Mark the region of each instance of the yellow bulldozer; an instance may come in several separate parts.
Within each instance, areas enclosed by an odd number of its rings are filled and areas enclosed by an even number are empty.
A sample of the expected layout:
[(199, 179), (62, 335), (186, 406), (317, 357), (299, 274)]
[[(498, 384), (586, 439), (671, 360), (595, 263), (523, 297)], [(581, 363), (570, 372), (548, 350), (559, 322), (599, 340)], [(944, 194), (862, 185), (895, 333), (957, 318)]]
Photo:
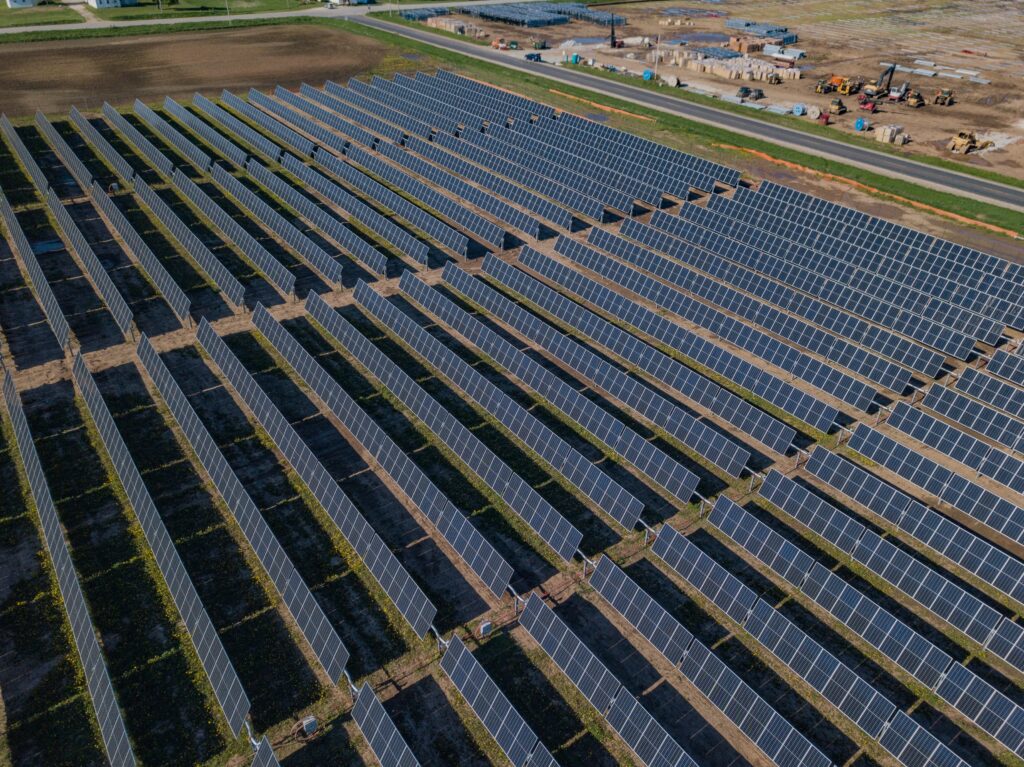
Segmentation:
[(965, 154), (983, 150), (992, 146), (994, 142), (985, 140), (979, 141), (975, 132), (962, 130), (954, 137), (950, 141), (947, 146), (948, 150), (954, 153), (961, 154)]
[(863, 81), (859, 79), (843, 78), (837, 88), (838, 93), (848, 96), (858, 93), (863, 85)]
[(924, 106), (926, 102), (924, 98), (920, 92), (915, 90), (908, 94), (905, 101), (906, 105), (913, 108), (919, 108)]
[(942, 89), (936, 91), (933, 104), (945, 106), (951, 106), (955, 103), (954, 96), (954, 92), (950, 89)]

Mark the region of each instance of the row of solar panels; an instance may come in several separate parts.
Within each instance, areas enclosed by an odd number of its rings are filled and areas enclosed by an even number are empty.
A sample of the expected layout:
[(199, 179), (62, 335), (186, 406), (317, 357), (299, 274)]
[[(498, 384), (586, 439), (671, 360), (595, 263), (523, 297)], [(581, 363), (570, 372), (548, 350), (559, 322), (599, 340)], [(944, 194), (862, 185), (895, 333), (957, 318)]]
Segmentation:
[[(1024, 710), (996, 689), (841, 578), (734, 503), (722, 496), (711, 515), (710, 521), (753, 556), (856, 634), (1017, 755), (1024, 753)], [(735, 580), (737, 592), (729, 595), (729, 605), (735, 614), (744, 616), (739, 622), (743, 622), (757, 598), (753, 592)]]
[(36, 125), (49, 142), (55, 153), (74, 178), (83, 193), (87, 194), (92, 184), (93, 179), (92, 175), (64, 139), (51, 124), (42, 112), (37, 112), (35, 118)]
[(42, 171), (18, 134), (16, 130), (4, 113), (0, 117), (0, 131), (14, 150), (16, 156), (41, 194), (45, 195), (49, 187), (49, 183)]

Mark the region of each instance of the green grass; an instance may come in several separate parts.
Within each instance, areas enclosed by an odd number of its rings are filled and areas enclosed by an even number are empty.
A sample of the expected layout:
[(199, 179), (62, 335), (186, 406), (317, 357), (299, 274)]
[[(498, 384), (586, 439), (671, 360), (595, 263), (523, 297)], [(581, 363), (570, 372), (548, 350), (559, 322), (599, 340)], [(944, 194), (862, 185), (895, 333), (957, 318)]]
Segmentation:
[(0, 8), (0, 27), (15, 27), (37, 25), (79, 23), (84, 21), (83, 17), (73, 10), (64, 6), (52, 5), (42, 5), (30, 8), (8, 8), (5, 2)]
[(157, 19), (191, 17), (200, 17), (206, 15), (244, 14), (265, 12), (288, 11), (319, 7), (320, 3), (310, 0), (177, 0), (171, 2), (164, 0), (162, 4), (154, 0), (143, 0), (137, 6), (94, 10), (95, 15), (107, 21)]
[[(439, 36), (480, 45), (485, 47), (489, 46), (489, 38), (477, 38), (465, 35), (455, 33), (445, 30), (428, 27), (420, 22), (408, 20), (401, 17), (398, 13), (394, 13), (381, 11), (367, 13), (368, 17), (377, 18), (392, 23), (416, 29), (428, 29)], [(418, 0), (399, 0), (403, 2), (412, 2)]]

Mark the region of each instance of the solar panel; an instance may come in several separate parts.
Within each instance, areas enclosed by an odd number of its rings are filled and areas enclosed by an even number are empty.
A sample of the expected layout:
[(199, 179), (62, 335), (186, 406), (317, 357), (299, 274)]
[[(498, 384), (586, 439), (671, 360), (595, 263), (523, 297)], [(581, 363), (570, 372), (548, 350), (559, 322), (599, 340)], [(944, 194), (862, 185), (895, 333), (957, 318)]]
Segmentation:
[(922, 402), (924, 406), (968, 428), (1018, 452), (1024, 451), (1024, 422), (1013, 418), (990, 407), (957, 392), (951, 388), (932, 384)]
[(917, 765), (924, 767), (968, 767), (967, 763), (954, 754), (936, 738), (902, 712), (898, 711), (879, 739), (880, 745), (897, 758), (902, 764)]
[(17, 157), (33, 182), (40, 195), (45, 197), (50, 184), (6, 115), (2, 114), (0, 118), (0, 130), (13, 148)]
[[(306, 302), (307, 311), (332, 337), (340, 343), (439, 437), (465, 463), (497, 493), (513, 512), (519, 516), (566, 561), (572, 560), (582, 540), (582, 534), (475, 436), (365, 337), (315, 294), (310, 294)], [(258, 322), (262, 315), (258, 313), (254, 317)]]
[[(587, 303), (610, 313), (618, 319), (648, 334), (694, 361), (746, 389), (786, 412), (822, 431), (831, 429), (838, 417), (838, 411), (786, 382), (658, 314), (640, 305), (628, 298), (577, 272), (569, 272), (565, 282), (556, 278), (553, 270), (546, 269), (546, 262), (554, 262), (549, 257), (529, 254), (530, 258), (522, 262), (566, 288)], [(560, 239), (556, 247), (566, 251), (583, 246), (573, 241)]]
[(164, 401), (217, 490), (221, 495), (260, 562), (314, 653), (332, 681), (341, 678), (350, 654), (265, 520), (146, 336), (142, 335), (136, 350), (138, 356)]
[(80, 354), (75, 356), (72, 367), (73, 376), (99, 434), (105, 450), (113, 464), (121, 484), (136, 515), (165, 583), (186, 628), (222, 711), (233, 734), (240, 733), (250, 709), (249, 700), (213, 625), (129, 451), (89, 370)]
[(1024, 387), (1024, 357), (1019, 354), (1012, 354), (1005, 350), (999, 350), (993, 354), (985, 369), (987, 373), (1011, 382)]
[[(524, 296), (546, 311), (689, 399), (706, 408), (774, 451), (785, 454), (795, 438), (795, 430), (757, 409), (742, 399), (651, 346), (502, 261), (488, 258), (484, 263), (484, 272), (507, 287)], [(573, 285), (584, 277), (524, 245), (519, 257), (521, 263), (563, 285)]]
[(590, 585), (668, 660), (676, 667), (681, 663), (693, 638), (692, 634), (687, 630), (666, 610), (644, 591), (624, 572), (616, 566), (609, 556), (605, 555), (599, 561), (591, 577)]
[(139, 177), (135, 177), (132, 183), (133, 189), (136, 194), (185, 251), (235, 306), (241, 306), (244, 299), (245, 288), (209, 250), (190, 228), (174, 213), (170, 206)]
[(537, 736), (512, 705), (458, 636), (452, 636), (440, 662), (440, 666), (489, 732), (514, 767), (523, 767), (529, 760), (538, 741)]
[(133, 767), (136, 762), (103, 656), (56, 508), (12, 377), (5, 374), (3, 382), (4, 399), (12, 421), (16, 445), (22, 460), (47, 549), (51, 560), (64, 607), (78, 654), (108, 760), (112, 767)]
[(280, 114), (294, 125), (301, 125), (306, 133), (324, 138), (319, 142), (344, 154), (351, 141), (357, 141), (370, 148), (374, 147), (377, 141), (376, 137), (364, 128), (340, 117), (333, 112), (309, 101), (279, 85), (274, 89), (274, 96), (288, 105), (304, 112), (330, 128), (328, 131), (294, 110), (280, 109)]
[(78, 130), (87, 140), (99, 154), (102, 159), (110, 165), (125, 183), (130, 183), (135, 174), (133, 167), (121, 154), (117, 152), (101, 133), (73, 106), (70, 113), (70, 118)]
[(372, 134), (377, 134), (385, 140), (397, 143), (402, 141), (405, 135), (404, 131), (323, 91), (304, 83), (300, 87), (301, 98), (290, 92), (286, 96), (279, 94), (280, 98), (285, 99), (295, 107), (304, 111), (346, 135), (359, 141), (371, 149), (379, 140)]
[(697, 767), (697, 764), (640, 703), (638, 699), (624, 689), (615, 698), (606, 716), (608, 723), (618, 733), (645, 765), (674, 765), (678, 767)]
[(163, 103), (164, 109), (174, 117), (186, 126), (206, 143), (239, 168), (244, 168), (248, 156), (247, 152), (190, 112), (167, 95)]
[(1002, 498), (960, 475), (949, 470), (899, 442), (861, 423), (849, 441), (850, 448), (883, 466), (965, 514), (1016, 541), (1024, 540), (1024, 509)]
[(738, 623), (743, 624), (757, 599), (756, 595), (736, 578), (689, 541), (685, 536), (666, 524), (660, 530), (650, 550), (679, 575), (703, 593), (726, 614)]
[(936, 690), (937, 694), (1009, 749), (1019, 755), (1024, 751), (1024, 710), (960, 663), (953, 663)]
[(261, 198), (220, 166), (215, 166), (211, 174), (214, 182), (230, 195), (262, 225), (275, 234), (326, 278), (337, 285), (341, 285), (343, 272), (342, 266), (331, 256)]
[(708, 518), (711, 523), (750, 552), (789, 582), (799, 588), (808, 572), (814, 564), (814, 559), (792, 543), (760, 522), (731, 500), (724, 496), (719, 496)]
[(197, 167), (202, 174), (208, 171), (212, 163), (211, 157), (169, 123), (157, 114), (140, 100), (136, 99), (133, 108), (134, 113), (145, 122), (168, 143), (172, 145), (179, 153)]
[(126, 336), (132, 334), (133, 315), (125, 300), (118, 291), (90, 245), (52, 189), (46, 195), (48, 207), (56, 219), (61, 230), (84, 267), (122, 333)]
[(408, 317), (363, 283), (358, 283), (354, 293), (356, 301), (493, 416), (506, 428), (533, 450), (558, 472), (587, 495), (596, 504), (613, 518), (636, 522), (643, 507), (641, 503), (504, 393), (464, 362), (454, 353), (427, 333)]
[[(589, 241), (624, 260), (771, 332), (855, 372), (888, 389), (901, 394), (910, 383), (910, 371), (793, 317), (724, 284), (719, 280), (708, 277), (603, 230), (593, 229), (590, 234)], [(629, 219), (623, 223), (620, 232), (644, 245), (671, 254), (679, 249), (699, 250), (680, 241), (675, 241), (666, 233)]]
[[(639, 271), (571, 240), (561, 239), (555, 248), (576, 263), (611, 280), (619, 285), (738, 346), (849, 404), (862, 410), (869, 410), (877, 393), (870, 386), (751, 327), (704, 303), (700, 302), (665, 284), (643, 274)], [(595, 235), (600, 229), (591, 229), (590, 243), (603, 242), (606, 238)], [(649, 251), (637, 249), (637, 253), (649, 255)]]
[(235, 135), (265, 158), (276, 162), (280, 157), (282, 150), (275, 143), (232, 115), (209, 99), (196, 92), (193, 97), (193, 105), (225, 130)]
[(174, 172), (174, 163), (144, 136), (113, 107), (105, 102), (102, 111), (107, 120), (142, 154), (148, 163), (158, 170), (164, 176), (168, 177)]
[(851, 553), (867, 529), (862, 524), (835, 508), (803, 486), (773, 468), (757, 490), (762, 497), (844, 552)]
[[(543, 367), (440, 293), (416, 278), (412, 272), (405, 272), (398, 285), (404, 293), (459, 332), (488, 356), (529, 386), (549, 403), (660, 485), (681, 502), (686, 503), (693, 497), (699, 480), (697, 476), (620, 421)], [(629, 518), (617, 521), (625, 525)]]
[(955, 384), (956, 389), (1009, 414), (1019, 418), (1024, 417), (1024, 390), (980, 371), (975, 368), (964, 368)]
[[(499, 317), (544, 348), (581, 375), (593, 381), (625, 404), (674, 436), (699, 455), (732, 476), (740, 476), (750, 456), (749, 452), (730, 441), (657, 393), (603, 360), (584, 347), (537, 318), (454, 265), (447, 264), (443, 273), (443, 280), (492, 314)], [(485, 260), (485, 268), (496, 259), (489, 255)]]
[(275, 258), (222, 208), (216, 203), (197, 185), (179, 170), (175, 170), (171, 180), (174, 186), (242, 252), (284, 295), (291, 295), (294, 291), (295, 277), (282, 263)]
[(279, 763), (275, 755), (268, 739), (264, 736), (258, 746), (251, 767), (279, 767)]
[[(432, 126), (414, 117), (410, 116), (358, 93), (352, 88), (345, 88), (328, 80), (323, 87), (329, 94), (367, 113), (379, 117), (409, 133), (429, 138), (433, 130)], [(452, 130), (456, 124), (452, 121), (444, 121)], [(361, 85), (358, 81), (350, 81), (349, 85), (355, 87)], [(432, 115), (426, 115), (427, 120), (433, 119)]]
[[(258, 127), (277, 138), (304, 157), (311, 156), (315, 148), (315, 144), (295, 131), (279, 122), (225, 89), (221, 95), (222, 101), (238, 113), (255, 123)], [(251, 96), (254, 91), (249, 91)]]
[[(430, 481), (424, 473), (380, 430), (369, 430), (365, 446), (455, 550), (499, 598), (508, 585), (513, 570), (472, 525)], [(203, 319), (198, 328), (197, 337), (280, 449), (314, 493), (330, 476), (273, 403), (207, 322)], [(336, 414), (347, 426), (354, 410), (352, 401), (334, 381), (314, 364), (312, 358), (302, 358), (298, 371), (311, 386), (315, 381), (318, 395), (339, 405)], [(340, 490), (336, 494), (331, 487), (330, 501), (341, 506), (339, 517), (358, 513)], [(274, 331), (267, 314), (262, 323), (269, 333)], [(417, 611), (428, 610), (424, 596), (417, 605)], [(282, 339), (282, 333), (275, 333), (278, 340)]]
[(70, 329), (58, 302), (47, 280), (15, 214), (1, 188), (0, 191), (0, 212), (11, 238), (13, 250), (19, 256), (28, 273), (32, 288), (38, 298), (52, 333), (62, 348), (68, 348), (70, 336)]
[(157, 288), (177, 316), (184, 322), (189, 318), (191, 309), (190, 301), (122, 212), (95, 180), (90, 190), (92, 198), (112, 228), (126, 245), (139, 263), (149, 279)]
[(57, 155), (67, 169), (69, 170), (83, 192), (87, 193), (92, 183), (93, 177), (79, 157), (74, 152), (61, 135), (56, 131), (42, 112), (37, 110), (35, 121), (40, 130), (49, 141)]
[(369, 684), (364, 683), (356, 695), (351, 714), (353, 719), (366, 739), (379, 763), (384, 767), (419, 767), (418, 762), (371, 688)]

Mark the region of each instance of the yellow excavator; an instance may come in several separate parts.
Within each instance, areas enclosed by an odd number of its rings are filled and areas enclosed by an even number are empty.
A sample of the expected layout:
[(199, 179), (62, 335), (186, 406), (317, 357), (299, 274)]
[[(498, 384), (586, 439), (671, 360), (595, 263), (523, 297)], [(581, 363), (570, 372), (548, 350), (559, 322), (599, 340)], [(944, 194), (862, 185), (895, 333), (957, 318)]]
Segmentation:
[(863, 86), (863, 92), (870, 98), (887, 97), (896, 68), (896, 64), (891, 64), (887, 69), (882, 72), (876, 82), (867, 84)]

